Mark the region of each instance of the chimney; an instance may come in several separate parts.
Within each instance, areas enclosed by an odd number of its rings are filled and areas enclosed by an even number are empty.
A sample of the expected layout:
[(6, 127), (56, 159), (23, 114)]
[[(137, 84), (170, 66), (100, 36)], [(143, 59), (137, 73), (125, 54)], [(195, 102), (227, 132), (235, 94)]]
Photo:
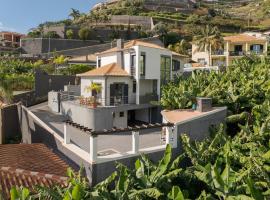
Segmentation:
[(124, 68), (124, 64), (123, 53), (124, 44), (123, 39), (117, 39), (117, 65), (118, 65), (123, 68)]
[(197, 110), (200, 112), (206, 112), (211, 110), (212, 108), (212, 98), (197, 97), (196, 99), (197, 101)]

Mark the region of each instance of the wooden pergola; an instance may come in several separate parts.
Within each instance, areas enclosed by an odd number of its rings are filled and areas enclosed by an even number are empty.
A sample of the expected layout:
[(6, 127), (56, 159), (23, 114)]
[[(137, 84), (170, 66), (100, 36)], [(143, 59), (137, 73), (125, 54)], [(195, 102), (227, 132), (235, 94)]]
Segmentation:
[(175, 125), (172, 123), (156, 123), (152, 124), (152, 123), (145, 124), (132, 126), (128, 126), (127, 128), (119, 128), (115, 127), (111, 129), (105, 129), (98, 131), (94, 131), (91, 129), (87, 127), (81, 125), (70, 120), (65, 120), (64, 122), (68, 125), (77, 128), (86, 133), (94, 136), (111, 134), (125, 132), (139, 131), (141, 130), (157, 128), (168, 127), (172, 127)]

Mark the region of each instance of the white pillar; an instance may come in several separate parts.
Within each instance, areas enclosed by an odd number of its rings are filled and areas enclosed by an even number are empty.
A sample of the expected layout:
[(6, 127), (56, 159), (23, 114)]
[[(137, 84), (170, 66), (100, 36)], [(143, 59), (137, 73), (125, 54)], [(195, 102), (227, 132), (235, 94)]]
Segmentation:
[(230, 49), (230, 45), (228, 41), (226, 43), (226, 67), (230, 66), (229, 65)]
[(132, 152), (133, 154), (137, 154), (139, 151), (139, 132), (137, 131), (133, 131), (132, 134)]
[(244, 53), (248, 53), (249, 51), (249, 46), (247, 42), (246, 45), (246, 51), (245, 49), (246, 52)]
[(69, 144), (70, 142), (70, 133), (71, 132), (67, 131), (67, 125), (65, 122), (64, 127), (64, 144)]
[(169, 144), (170, 144), (172, 148), (176, 148), (177, 146), (177, 134), (175, 130), (174, 131), (174, 127), (166, 127), (166, 145)]
[(93, 162), (91, 163), (96, 162), (97, 158), (97, 137), (96, 137), (92, 135), (90, 137), (90, 161)]

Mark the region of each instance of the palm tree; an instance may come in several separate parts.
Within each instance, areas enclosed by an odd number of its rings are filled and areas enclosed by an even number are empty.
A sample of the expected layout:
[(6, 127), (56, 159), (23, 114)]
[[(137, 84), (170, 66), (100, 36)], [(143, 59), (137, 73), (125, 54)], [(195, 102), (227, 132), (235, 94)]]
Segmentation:
[(69, 16), (73, 18), (73, 20), (74, 20), (80, 17), (81, 15), (79, 11), (79, 10), (72, 8), (71, 7), (71, 11), (69, 15)]
[(188, 53), (189, 42), (188, 44), (187, 41), (183, 39), (182, 40), (173, 45), (170, 45), (167, 47), (171, 50), (176, 52), (177, 53), (187, 55)]
[(197, 46), (197, 50), (200, 51), (205, 51), (209, 52), (209, 65), (211, 65), (211, 56), (212, 50), (217, 50), (223, 47), (223, 39), (219, 30), (218, 27), (212, 27), (208, 25), (205, 26), (200, 29), (199, 30), (198, 34), (193, 37), (193, 41)]

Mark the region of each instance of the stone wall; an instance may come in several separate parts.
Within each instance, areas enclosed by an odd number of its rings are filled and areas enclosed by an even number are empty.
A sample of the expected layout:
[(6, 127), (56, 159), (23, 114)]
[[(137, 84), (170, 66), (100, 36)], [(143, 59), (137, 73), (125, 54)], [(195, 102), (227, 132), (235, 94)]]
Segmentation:
[[(115, 41), (107, 43), (96, 45), (72, 49), (58, 51), (55, 53), (61, 54), (59, 55), (71, 56), (71, 57), (75, 56), (79, 56), (93, 54), (107, 50), (111, 48), (116, 47), (116, 42)], [(160, 46), (164, 47), (163, 43), (160, 41), (158, 37), (149, 37), (151, 38), (146, 38), (140, 39), (140, 40), (156, 44)], [(49, 53), (44, 53), (43, 56), (48, 57), (53, 55), (47, 54)]]
[(77, 48), (100, 44), (100, 42), (95, 40), (89, 40), (85, 41), (81, 40), (74, 40), (60, 39), (56, 39), (50, 38), (52, 39), (44, 38), (26, 38), (21, 40), (21, 49), (23, 54), (38, 55), (45, 53), (51, 52)]

